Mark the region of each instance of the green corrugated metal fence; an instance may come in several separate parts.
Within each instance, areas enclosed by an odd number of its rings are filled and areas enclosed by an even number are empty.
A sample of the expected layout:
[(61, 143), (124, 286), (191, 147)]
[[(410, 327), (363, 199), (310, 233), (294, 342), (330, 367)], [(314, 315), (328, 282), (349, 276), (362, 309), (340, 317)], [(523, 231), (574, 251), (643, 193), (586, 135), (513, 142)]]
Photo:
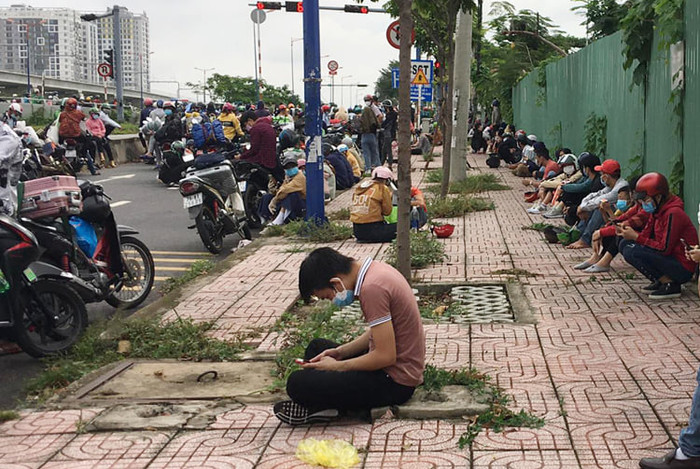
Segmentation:
[[(670, 54), (668, 50), (659, 51), (655, 40), (646, 91), (643, 86), (632, 86), (632, 71), (623, 69), (624, 60), (622, 34), (618, 33), (595, 42), (580, 51), (546, 67), (546, 92), (537, 85), (537, 70), (527, 76), (513, 89), (514, 118), (516, 126), (536, 135), (550, 147), (561, 146), (569, 147), (577, 153), (584, 151), (584, 125), (591, 113), (607, 117), (607, 158), (617, 159), (623, 167), (623, 174), (629, 174), (636, 164), (643, 163), (643, 171), (659, 171), (669, 177), (674, 162), (682, 152), (685, 161), (684, 197), (687, 211), (695, 222), (700, 195), (697, 191), (700, 180), (700, 152), (694, 130), (700, 120), (700, 2), (686, 2), (686, 27), (684, 119), (684, 139), (679, 132), (679, 121), (670, 102), (671, 90)], [(547, 97), (538, 104), (538, 96), (543, 94)]]

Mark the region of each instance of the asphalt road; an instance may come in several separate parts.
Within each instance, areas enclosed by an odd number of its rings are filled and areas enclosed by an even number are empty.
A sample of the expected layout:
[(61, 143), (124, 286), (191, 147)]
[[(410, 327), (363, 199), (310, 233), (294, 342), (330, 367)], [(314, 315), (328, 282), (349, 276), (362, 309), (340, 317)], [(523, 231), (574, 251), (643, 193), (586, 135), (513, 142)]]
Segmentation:
[[(188, 229), (193, 223), (188, 216), (177, 188), (169, 188), (158, 181), (153, 166), (136, 163), (122, 165), (116, 168), (102, 170), (100, 176), (91, 176), (86, 171), (80, 176), (102, 185), (107, 195), (111, 197), (111, 204), (117, 223), (133, 227), (141, 233), (136, 236), (148, 246), (154, 256), (156, 281), (152, 291), (142, 307), (160, 298), (158, 287), (166, 278), (180, 276), (198, 259), (209, 259), (216, 262), (226, 257), (239, 241), (238, 236), (232, 235), (225, 238), (222, 254), (214, 256), (206, 251), (195, 229)], [(0, 355), (0, 409), (13, 408), (22, 397), (26, 382), (41, 371), (42, 363), (23, 353)], [(88, 313), (91, 322), (110, 317), (115, 309), (105, 303), (88, 305)]]

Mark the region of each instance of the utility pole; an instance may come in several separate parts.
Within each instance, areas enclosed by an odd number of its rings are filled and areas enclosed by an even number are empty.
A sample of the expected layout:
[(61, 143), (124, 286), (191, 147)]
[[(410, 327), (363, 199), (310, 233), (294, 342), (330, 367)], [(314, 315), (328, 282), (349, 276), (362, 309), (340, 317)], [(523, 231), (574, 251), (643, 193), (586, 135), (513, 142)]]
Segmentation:
[(196, 70), (203, 72), (203, 81), (202, 90), (203, 96), (202, 103), (203, 101), (206, 105), (206, 85), (207, 87), (206, 78), (206, 73), (209, 71), (213, 71), (214, 69), (215, 68), (204, 69), (195, 67), (195, 71)]
[(451, 142), (446, 142), (451, 144), (450, 177), (450, 183), (466, 179), (468, 144), (468, 126), (471, 84), (470, 79), (472, 52), (472, 16), (470, 10), (461, 10), (458, 15), (458, 22), (455, 42), (454, 65), (454, 88), (452, 92), (453, 106), (453, 129)]
[(305, 130), (307, 137), (306, 150), (307, 210), (306, 219), (319, 224), (325, 221), (324, 205), (322, 135), (321, 106), (321, 83), (322, 79), (320, 65), (319, 0), (304, 0), (303, 22), (304, 34), (304, 68), (305, 100), (306, 106), (305, 113), (306, 123)]
[(115, 66), (113, 73), (116, 84), (117, 114), (117, 118), (120, 122), (124, 120), (124, 112), (123, 93), (124, 79), (122, 53), (121, 27), (120, 14), (120, 7), (116, 4), (113, 8), (113, 23), (114, 43), (113, 47), (114, 51), (114, 58)]

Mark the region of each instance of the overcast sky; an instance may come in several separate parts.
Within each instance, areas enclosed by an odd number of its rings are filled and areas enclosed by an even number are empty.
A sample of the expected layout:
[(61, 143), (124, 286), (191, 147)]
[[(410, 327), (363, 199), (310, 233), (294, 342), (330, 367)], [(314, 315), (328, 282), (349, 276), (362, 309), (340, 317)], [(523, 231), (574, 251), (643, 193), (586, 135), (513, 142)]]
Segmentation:
[[(194, 68), (216, 68), (212, 73), (246, 76), (255, 76), (253, 26), (250, 16), (253, 0), (211, 0), (201, 3), (184, 0), (120, 0), (119, 4), (137, 13), (145, 12), (150, 19), (152, 80), (178, 80), (184, 89), (184, 83), (202, 81), (202, 73)], [(390, 60), (398, 60), (398, 50), (390, 47), (385, 38), (385, 32), (392, 19), (387, 15), (375, 12), (365, 15), (331, 11), (320, 11), (321, 54), (322, 70), (331, 58), (336, 60), (341, 67), (336, 78), (336, 84), (367, 83), (371, 92), (381, 69), (387, 66)], [(273, 85), (291, 85), (291, 39), (303, 37), (302, 14), (282, 11), (270, 12), (261, 27), (262, 76)], [(510, 0), (517, 9), (531, 9), (551, 18), (563, 30), (570, 34), (584, 36), (585, 30), (580, 24), (583, 18), (569, 10), (576, 3), (570, 0)], [(65, 7), (82, 10), (89, 4), (92, 11), (100, 11), (115, 4), (117, 0), (24, 0), (13, 0), (5, 3), (26, 3), (36, 7)], [(294, 86), (296, 93), (303, 97), (303, 41), (296, 41), (294, 45)], [(346, 87), (341, 98), (341, 87), (336, 87), (335, 101), (346, 105), (358, 102), (362, 89)], [(153, 84), (152, 89), (175, 94), (176, 85)], [(320, 0), (321, 6), (340, 6), (353, 0)], [(330, 100), (330, 88), (323, 86), (321, 95), (325, 101)], [(484, 8), (487, 13), (491, 9), (492, 0), (486, 0)], [(183, 97), (195, 97), (191, 92), (183, 91)]]

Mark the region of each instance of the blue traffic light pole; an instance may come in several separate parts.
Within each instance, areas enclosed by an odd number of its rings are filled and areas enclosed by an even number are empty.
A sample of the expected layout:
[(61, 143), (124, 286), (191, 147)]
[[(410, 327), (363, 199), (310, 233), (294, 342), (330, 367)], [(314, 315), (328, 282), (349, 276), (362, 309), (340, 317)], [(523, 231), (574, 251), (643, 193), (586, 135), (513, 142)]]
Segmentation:
[(304, 0), (303, 5), (304, 50), (305, 116), (305, 131), (307, 136), (306, 147), (307, 210), (306, 219), (314, 221), (319, 224), (325, 220), (324, 207), (322, 133), (321, 104), (321, 89), (320, 48), (319, 11), (319, 0)]

